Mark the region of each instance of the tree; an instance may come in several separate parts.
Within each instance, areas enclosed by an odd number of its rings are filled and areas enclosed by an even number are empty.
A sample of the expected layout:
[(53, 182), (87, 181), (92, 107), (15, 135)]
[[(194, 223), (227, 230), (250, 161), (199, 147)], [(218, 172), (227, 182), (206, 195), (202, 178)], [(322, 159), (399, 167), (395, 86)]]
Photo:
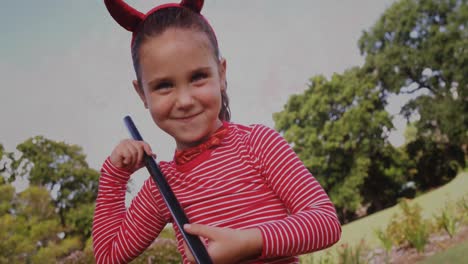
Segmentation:
[[(44, 188), (36, 186), (31, 186), (19, 194), (15, 194), (13, 186), (9, 183), (0, 186), (0, 228), (0, 234), (2, 238), (0, 241), (0, 263), (39, 263), (50, 262), (65, 255), (73, 250), (79, 249), (81, 245), (78, 237), (60, 237), (60, 234), (64, 234), (64, 228), (60, 224), (60, 219), (56, 213), (51, 201), (50, 193)], [(7, 210), (4, 210), (7, 204)]]
[[(94, 203), (97, 195), (97, 191), (99, 174), (96, 170), (89, 168), (81, 147), (47, 139), (41, 136), (36, 136), (25, 141), (17, 146), (17, 150), (21, 152), (21, 157), (17, 159), (12, 163), (17, 176), (26, 177), (32, 185), (43, 186), (51, 193), (55, 207), (60, 217), (60, 222), (62, 226), (67, 226), (67, 219), (72, 222), (73, 217), (65, 216), (69, 213), (76, 215), (75, 211), (86, 206), (84, 204)], [(85, 209), (86, 214), (80, 215), (88, 219), (79, 221), (89, 222), (92, 217), (92, 211)], [(84, 226), (72, 224), (83, 229)], [(84, 231), (78, 229), (77, 232)]]
[(276, 127), (292, 145), (294, 149), (306, 166), (314, 175), (329, 194), (337, 209), (341, 220), (346, 222), (352, 219), (356, 210), (364, 205), (369, 205), (372, 211), (378, 210), (395, 203), (402, 185), (405, 181), (404, 155), (390, 145), (387, 139), (388, 134), (393, 127), (390, 116), (385, 110), (385, 93), (378, 84), (374, 75), (357, 68), (353, 68), (342, 74), (336, 74), (329, 80), (321, 76), (316, 76), (311, 79), (308, 89), (301, 95), (292, 95), (282, 111), (274, 114)]
[[(0, 169), (3, 174), (0, 180), (0, 238), (0, 263), (14, 262), (23, 263), (42, 263), (60, 259), (72, 252), (83, 248), (84, 242), (90, 238), (95, 199), (97, 194), (98, 172), (88, 167), (81, 147), (51, 140), (38, 136), (27, 140), (16, 147), (20, 155), (15, 155), (6, 151), (0, 143)], [(28, 178), (30, 184), (28, 188), (20, 193), (16, 193), (14, 187), (10, 184), (18, 177)]]
[(442, 143), (422, 138), (419, 138), (406, 145), (406, 150), (409, 156), (411, 156), (414, 164), (415, 172), (411, 179), (416, 183), (418, 190), (425, 191), (440, 186), (447, 183), (455, 177), (460, 169), (464, 168), (465, 164), (465, 159), (463, 151), (457, 146), (450, 143)]
[(402, 0), (391, 6), (371, 29), (364, 32), (359, 42), (361, 53), (366, 56), (366, 62), (364, 66), (366, 70), (375, 72), (383, 89), (398, 94), (415, 94), (414, 98), (402, 108), (402, 112), (408, 119), (412, 116), (420, 116), (419, 120), (415, 123), (419, 137), (458, 146), (467, 154), (468, 132), (468, 81), (468, 6), (466, 0)]

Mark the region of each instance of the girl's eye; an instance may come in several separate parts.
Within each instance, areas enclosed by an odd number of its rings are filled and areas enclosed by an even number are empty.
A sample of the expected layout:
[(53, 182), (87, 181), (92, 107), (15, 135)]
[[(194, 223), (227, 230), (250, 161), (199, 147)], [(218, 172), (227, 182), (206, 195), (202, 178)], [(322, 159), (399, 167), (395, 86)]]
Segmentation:
[(205, 73), (199, 72), (200, 73), (195, 73), (192, 77), (192, 82), (196, 82), (207, 78), (209, 76)]
[(157, 90), (166, 89), (172, 87), (172, 84), (169, 82), (162, 82), (158, 84), (157, 84), (155, 88)]

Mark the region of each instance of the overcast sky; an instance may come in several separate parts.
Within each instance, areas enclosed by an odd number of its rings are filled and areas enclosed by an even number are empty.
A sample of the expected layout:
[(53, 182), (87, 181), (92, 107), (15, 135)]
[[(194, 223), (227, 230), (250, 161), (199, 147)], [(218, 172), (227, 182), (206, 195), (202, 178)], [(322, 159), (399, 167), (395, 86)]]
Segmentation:
[[(131, 115), (145, 140), (150, 143), (160, 160), (170, 160), (176, 147), (172, 139), (157, 129), (131, 86), (134, 75), (130, 54), (130, 42), (131, 34), (116, 24), (107, 12), (102, 0), (41, 0), (37, 1), (4, 1), (0, 10), (0, 73), (1, 83), (0, 106), (0, 142), (9, 151), (15, 150), (16, 145), (33, 136), (42, 135), (48, 138), (82, 146), (91, 167), (98, 169), (117, 143), (128, 135), (122, 120), (125, 115)], [(202, 12), (215, 29), (223, 56), (227, 59), (228, 93), (231, 101), (232, 121), (244, 124), (260, 123), (273, 127), (272, 113), (280, 111), (290, 95), (304, 91), (309, 78), (317, 74), (329, 76), (335, 72), (340, 73), (352, 66), (362, 65), (363, 59), (359, 53), (357, 42), (363, 30), (369, 29), (386, 9), (395, 1), (387, 0), (206, 0)], [(157, 3), (166, 3), (171, 1), (127, 0), (129, 4), (145, 13)], [(138, 189), (147, 174), (140, 172), (134, 178), (134, 188)], [(401, 144), (401, 137), (396, 132), (391, 139), (396, 145)]]

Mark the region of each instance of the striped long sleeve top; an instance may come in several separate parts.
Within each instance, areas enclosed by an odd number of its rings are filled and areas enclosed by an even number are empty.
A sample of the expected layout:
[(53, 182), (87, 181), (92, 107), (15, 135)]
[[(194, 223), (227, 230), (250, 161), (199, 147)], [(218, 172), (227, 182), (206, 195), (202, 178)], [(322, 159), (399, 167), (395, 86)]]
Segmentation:
[[(205, 151), (187, 164), (178, 165), (174, 162), (160, 162), (160, 167), (191, 223), (196, 223), (219, 227), (238, 229), (259, 228), (263, 239), (263, 248), (262, 255), (252, 263), (298, 263), (298, 255), (315, 251), (331, 246), (339, 240), (341, 233), (341, 227), (334, 207), (324, 190), (303, 164), (282, 136), (274, 130), (262, 125), (245, 126), (226, 122), (229, 131), (218, 147)], [(125, 205), (125, 195), (131, 172), (114, 167), (108, 158), (102, 166), (92, 232), (94, 252), (97, 263), (126, 263), (138, 256), (154, 241), (166, 224), (173, 221), (160, 193), (151, 178), (147, 179), (141, 189), (127, 209)], [(182, 235), (174, 224), (178, 248), (186, 264)]]

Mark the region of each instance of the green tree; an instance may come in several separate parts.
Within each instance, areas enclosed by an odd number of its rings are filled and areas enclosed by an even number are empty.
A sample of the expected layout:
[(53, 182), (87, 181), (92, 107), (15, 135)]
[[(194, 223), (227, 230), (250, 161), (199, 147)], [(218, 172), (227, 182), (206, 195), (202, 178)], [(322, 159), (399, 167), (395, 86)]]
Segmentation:
[(443, 185), (453, 179), (457, 174), (459, 170), (465, 166), (465, 157), (463, 152), (459, 146), (449, 143), (443, 143), (422, 138), (419, 138), (406, 145), (406, 151), (410, 157), (411, 155), (416, 173), (411, 177), (416, 183), (419, 190), (424, 191)]
[(458, 146), (464, 149), (466, 156), (468, 139), (468, 73), (468, 6), (466, 0), (402, 0), (391, 6), (371, 29), (364, 32), (359, 42), (361, 53), (366, 56), (365, 69), (375, 72), (382, 88), (389, 92), (400, 94), (414, 94), (413, 98), (403, 107), (402, 112), (408, 119), (412, 116), (419, 116), (419, 120), (415, 123), (419, 137)]
[(302, 95), (292, 95), (282, 111), (274, 114), (276, 127), (292, 145), (294, 149), (306, 166), (314, 175), (327, 191), (338, 210), (341, 220), (345, 222), (353, 218), (356, 210), (364, 205), (370, 206), (371, 211), (378, 210), (395, 203), (402, 185), (405, 181), (405, 156), (389, 144), (387, 137), (393, 126), (390, 115), (385, 111), (385, 93), (378, 84), (374, 75), (361, 70), (357, 68), (353, 68), (342, 74), (336, 74), (329, 80), (320, 75), (311, 79), (308, 88)]
[(95, 204), (93, 203), (81, 203), (76, 207), (70, 209), (65, 216), (66, 221), (68, 229), (68, 233), (75, 235), (80, 235), (82, 238), (81, 242), (85, 242), (90, 236), (91, 238), (92, 226)]
[[(7, 152), (0, 143), (0, 171), (1, 175), (0, 180), (0, 238), (0, 263), (46, 263), (63, 258), (72, 252), (82, 249), (86, 241), (90, 238), (94, 205), (97, 189), (98, 172), (89, 168), (80, 147), (50, 140), (43, 137), (34, 137), (18, 145), (19, 157)], [(11, 184), (18, 177), (23, 177), (29, 180), (30, 186), (21, 193), (16, 193), (14, 188)], [(91, 256), (87, 248), (86, 257)]]
[(455, 177), (458, 169), (466, 166), (465, 162), (468, 152), (468, 111), (468, 6), (466, 0), (402, 0), (391, 6), (371, 29), (363, 33), (359, 43), (361, 51), (366, 57), (365, 69), (376, 73), (381, 86), (389, 93), (401, 94), (412, 94), (412, 99), (401, 109), (401, 113), (410, 121), (412, 116), (416, 121), (413, 123), (416, 134), (406, 146), (406, 150), (412, 158), (415, 173), (413, 178), (420, 190), (426, 190), (443, 184)]
[(79, 241), (79, 237), (60, 237), (60, 235), (64, 236), (64, 227), (61, 226), (59, 217), (55, 212), (50, 194), (45, 188), (36, 186), (31, 186), (19, 194), (15, 194), (13, 186), (9, 183), (0, 186), (0, 203), (2, 208), (8, 203), (8, 210), (0, 210), (0, 235), (2, 238), (0, 241), (0, 263), (43, 263), (50, 262), (65, 255), (73, 250), (79, 249), (81, 245)]
[(15, 189), (12, 185), (8, 184), (0, 184), (0, 216), (4, 215), (9, 213), (12, 205), (11, 206), (15, 193)]
[(51, 241), (58, 240), (57, 234), (63, 231), (63, 227), (60, 226), (60, 220), (57, 216), (54, 209), (49, 192), (45, 188), (36, 186), (31, 186), (19, 194), (15, 202), (16, 206), (14, 215), (17, 219), (21, 218), (25, 219), (27, 233), (31, 244), (47, 245)]
[[(14, 161), (15, 174), (22, 177), (26, 177), (32, 185), (43, 186), (52, 194), (53, 201), (60, 217), (60, 222), (62, 226), (66, 226), (67, 214), (73, 208), (78, 208), (83, 204), (93, 203), (96, 199), (99, 173), (95, 170), (90, 168), (87, 163), (81, 147), (47, 139), (41, 136), (36, 136), (25, 141), (17, 146), (17, 150), (21, 152), (21, 157)], [(92, 219), (92, 213), (87, 216)]]

